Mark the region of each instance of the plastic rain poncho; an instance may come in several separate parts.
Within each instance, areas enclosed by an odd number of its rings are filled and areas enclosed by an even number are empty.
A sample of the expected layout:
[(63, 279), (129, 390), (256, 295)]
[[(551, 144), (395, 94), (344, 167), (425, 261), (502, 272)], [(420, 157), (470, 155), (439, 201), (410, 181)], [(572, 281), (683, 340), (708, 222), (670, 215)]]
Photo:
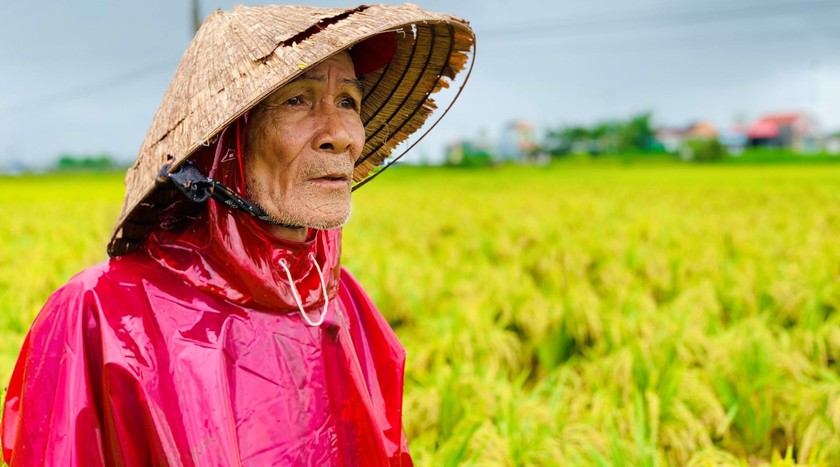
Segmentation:
[[(412, 465), (401, 427), (404, 351), (389, 326), (358, 284), (339, 264), (341, 230), (311, 231), (305, 243), (288, 242), (269, 235), (257, 221), (239, 211), (229, 210), (212, 201), (185, 230), (155, 230), (142, 249), (84, 270), (51, 296), (26, 337), (6, 395), (2, 424), (3, 457), (12, 467), (39, 465), (85, 466), (106, 465), (182, 465), (193, 466), (282, 465)], [(240, 155), (225, 162), (222, 139), (215, 153), (211, 174), (243, 192)], [(308, 316), (315, 320), (324, 308), (322, 278), (330, 300), (324, 322), (316, 328), (304, 324), (291, 287), (296, 287)], [(285, 259), (294, 284), (279, 263)]]

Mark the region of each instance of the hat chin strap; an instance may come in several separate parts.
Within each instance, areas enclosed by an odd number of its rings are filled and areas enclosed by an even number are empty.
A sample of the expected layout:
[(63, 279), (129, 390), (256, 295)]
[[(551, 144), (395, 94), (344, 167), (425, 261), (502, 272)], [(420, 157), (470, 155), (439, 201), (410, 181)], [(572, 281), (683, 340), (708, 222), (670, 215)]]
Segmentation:
[(177, 167), (174, 171), (171, 171), (172, 162), (165, 164), (161, 169), (155, 181), (157, 186), (164, 186), (171, 183), (189, 199), (194, 202), (201, 203), (213, 198), (230, 208), (244, 211), (255, 218), (278, 226), (290, 229), (300, 229), (304, 227), (284, 223), (273, 218), (260, 206), (243, 198), (226, 186), (202, 174), (191, 161), (187, 160)]

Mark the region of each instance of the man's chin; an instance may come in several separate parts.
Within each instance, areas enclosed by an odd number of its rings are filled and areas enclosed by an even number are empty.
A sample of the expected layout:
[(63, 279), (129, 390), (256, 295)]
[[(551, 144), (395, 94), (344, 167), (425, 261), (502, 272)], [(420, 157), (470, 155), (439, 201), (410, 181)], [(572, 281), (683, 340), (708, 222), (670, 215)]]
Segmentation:
[(317, 219), (311, 219), (307, 224), (308, 227), (319, 230), (328, 230), (340, 228), (344, 226), (349, 219), (349, 212), (343, 215), (331, 218)]
[(314, 210), (307, 212), (287, 212), (285, 213), (277, 211), (270, 213), (275, 219), (284, 224), (305, 227), (320, 230), (328, 230), (343, 227), (349, 219), (350, 215), (350, 207), (336, 212), (328, 213), (318, 212)]

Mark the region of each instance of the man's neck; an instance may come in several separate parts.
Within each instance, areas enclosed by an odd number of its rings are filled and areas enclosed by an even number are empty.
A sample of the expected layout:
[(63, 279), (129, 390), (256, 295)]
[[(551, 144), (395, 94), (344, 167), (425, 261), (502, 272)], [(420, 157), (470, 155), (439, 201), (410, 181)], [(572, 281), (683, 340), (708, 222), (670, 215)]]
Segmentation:
[(281, 239), (296, 242), (304, 242), (307, 238), (308, 229), (305, 227), (297, 227), (291, 228), (289, 227), (271, 224), (264, 224), (264, 226), (270, 234)]

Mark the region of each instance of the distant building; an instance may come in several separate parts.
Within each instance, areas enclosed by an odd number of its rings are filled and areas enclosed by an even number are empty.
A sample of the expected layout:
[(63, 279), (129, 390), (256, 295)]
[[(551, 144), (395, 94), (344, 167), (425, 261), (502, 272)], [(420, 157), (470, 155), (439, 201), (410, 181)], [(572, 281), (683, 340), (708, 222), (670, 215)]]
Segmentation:
[(805, 113), (799, 112), (770, 114), (763, 116), (750, 125), (747, 131), (750, 146), (757, 147), (770, 147), (791, 149), (798, 152), (809, 153), (816, 152), (821, 149), (822, 137), (821, 128), (815, 119)]
[(708, 140), (717, 138), (718, 134), (716, 127), (711, 122), (700, 120), (689, 125), (686, 132), (687, 134), (687, 139), (697, 139)]
[(666, 152), (673, 153), (677, 153), (686, 137), (686, 132), (684, 128), (660, 128), (655, 130), (655, 138)]
[(498, 145), (498, 155), (500, 159), (505, 161), (526, 162), (537, 156), (540, 148), (535, 139), (534, 133), (534, 128), (532, 124), (523, 120), (517, 120), (510, 123), (504, 127)]
[(20, 175), (26, 172), (27, 168), (25, 164), (18, 160), (13, 160), (6, 163), (0, 163), (0, 175)]
[(459, 140), (447, 146), (445, 152), (446, 165), (463, 166), (481, 166), (490, 165), (493, 161), (492, 155), (484, 146), (473, 141), (465, 140)]
[(728, 154), (735, 156), (740, 155), (749, 144), (749, 138), (747, 134), (747, 128), (739, 125), (734, 125), (734, 126), (726, 130), (721, 131), (718, 136), (718, 140), (726, 149)]
[(680, 153), (684, 147), (684, 143), (688, 140), (706, 140), (715, 139), (718, 135), (716, 127), (710, 122), (703, 120), (698, 120), (684, 127), (670, 128), (660, 128), (654, 131), (656, 141), (668, 152), (673, 153)]
[(835, 155), (836, 154), (840, 154), (840, 133), (836, 133), (826, 138), (825, 147), (825, 151), (829, 154)]

